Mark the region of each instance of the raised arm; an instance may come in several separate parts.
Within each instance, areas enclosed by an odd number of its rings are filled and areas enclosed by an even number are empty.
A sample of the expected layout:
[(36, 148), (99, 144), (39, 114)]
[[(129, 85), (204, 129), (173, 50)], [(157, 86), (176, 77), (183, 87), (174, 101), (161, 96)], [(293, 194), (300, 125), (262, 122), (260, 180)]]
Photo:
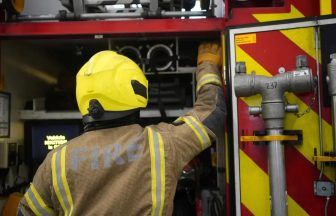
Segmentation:
[(158, 129), (162, 131), (168, 130), (169, 134), (169, 141), (171, 144), (178, 166), (181, 168), (199, 153), (211, 145), (212, 141), (214, 141), (220, 136), (224, 136), (224, 126), (226, 111), (222, 85), (222, 78), (220, 70), (222, 59), (222, 51), (220, 45), (216, 43), (204, 43), (199, 46), (198, 65), (196, 73), (197, 87), (197, 100), (192, 110), (185, 115), (177, 119), (173, 124), (169, 125), (162, 124)]

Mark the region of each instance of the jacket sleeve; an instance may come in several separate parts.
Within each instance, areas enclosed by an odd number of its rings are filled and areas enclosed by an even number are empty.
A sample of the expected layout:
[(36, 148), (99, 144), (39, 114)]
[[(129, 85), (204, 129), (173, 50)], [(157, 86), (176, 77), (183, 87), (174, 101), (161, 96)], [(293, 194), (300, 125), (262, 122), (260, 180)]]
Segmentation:
[(50, 186), (51, 180), (50, 157), (49, 153), (47, 157), (38, 169), (29, 188), (24, 195), (19, 204), (17, 215), (25, 215), (23, 216), (30, 215), (54, 215), (54, 212), (52, 206)]
[(226, 110), (223, 92), (221, 74), (217, 66), (208, 62), (203, 62), (198, 66), (196, 75), (197, 85), (196, 91), (197, 95), (197, 99), (192, 110), (185, 115), (179, 118), (172, 124), (162, 124), (160, 130), (166, 130), (169, 134), (169, 142), (171, 146), (171, 150), (173, 151), (173, 159), (178, 163), (177, 166), (181, 169), (193, 158), (202, 151), (207, 148), (220, 136), (224, 136), (224, 129)]

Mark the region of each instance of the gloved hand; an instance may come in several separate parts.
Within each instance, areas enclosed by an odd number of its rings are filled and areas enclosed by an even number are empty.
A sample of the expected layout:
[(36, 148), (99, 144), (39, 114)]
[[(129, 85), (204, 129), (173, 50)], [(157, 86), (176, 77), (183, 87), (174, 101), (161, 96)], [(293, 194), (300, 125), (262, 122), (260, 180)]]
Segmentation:
[(198, 51), (198, 58), (197, 63), (198, 65), (202, 63), (203, 62), (209, 62), (215, 65), (220, 66), (222, 65), (222, 51), (221, 46), (219, 43), (213, 42), (206, 42), (208, 43), (204, 43), (200, 44)]

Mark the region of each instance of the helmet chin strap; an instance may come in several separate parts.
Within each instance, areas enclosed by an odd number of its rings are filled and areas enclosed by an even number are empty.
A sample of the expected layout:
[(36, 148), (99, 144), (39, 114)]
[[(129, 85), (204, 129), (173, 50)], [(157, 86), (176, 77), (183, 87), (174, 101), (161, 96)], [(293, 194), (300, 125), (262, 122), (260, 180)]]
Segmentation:
[(90, 101), (90, 102), (88, 110), (89, 112), (87, 115), (83, 116), (83, 121), (84, 125), (92, 123), (98, 123), (102, 124), (104, 122), (120, 122), (120, 119), (124, 119), (126, 117), (130, 116), (135, 113), (139, 113), (140, 109), (140, 108), (124, 111), (105, 111), (103, 107), (101, 105), (98, 100), (94, 99)]
[(112, 128), (117, 127), (124, 126), (128, 125), (135, 124), (139, 123), (140, 115), (140, 110), (133, 110), (133, 112), (123, 117), (115, 118), (113, 119), (111, 118), (104, 120), (97, 121), (97, 120), (89, 122), (87, 121), (85, 121), (85, 117), (87, 117), (88, 116), (83, 117), (84, 131), (84, 132), (102, 129)]

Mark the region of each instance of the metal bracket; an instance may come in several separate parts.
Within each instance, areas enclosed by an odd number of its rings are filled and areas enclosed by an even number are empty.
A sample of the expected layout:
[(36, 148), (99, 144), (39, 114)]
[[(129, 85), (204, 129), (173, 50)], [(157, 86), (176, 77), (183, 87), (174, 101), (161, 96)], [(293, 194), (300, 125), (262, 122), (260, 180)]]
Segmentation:
[(300, 130), (284, 130), (282, 135), (269, 135), (264, 131), (255, 131), (253, 132), (253, 136), (245, 136), (245, 132), (243, 129), (242, 134), (242, 136), (240, 136), (240, 142), (244, 143), (248, 142), (252, 142), (259, 145), (260, 144), (262, 145), (272, 141), (281, 141), (285, 144), (292, 144), (290, 145), (297, 144), (302, 144), (303, 138), (302, 131)]
[(261, 142), (278, 141), (299, 141), (299, 139), (298, 135), (266, 135), (264, 136), (241, 136), (240, 139), (241, 142)]
[(326, 166), (333, 166), (333, 168), (336, 164), (336, 156), (334, 152), (323, 152), (322, 155), (318, 155), (317, 153), (317, 149), (315, 147), (314, 149), (314, 153), (313, 160), (316, 167), (317, 167), (317, 163), (320, 162), (320, 163), (325, 165)]
[(314, 156), (313, 159), (314, 161), (319, 162), (336, 162), (336, 157), (330, 156)]
[(318, 196), (329, 197), (334, 195), (334, 183), (329, 181), (314, 181), (314, 195)]

